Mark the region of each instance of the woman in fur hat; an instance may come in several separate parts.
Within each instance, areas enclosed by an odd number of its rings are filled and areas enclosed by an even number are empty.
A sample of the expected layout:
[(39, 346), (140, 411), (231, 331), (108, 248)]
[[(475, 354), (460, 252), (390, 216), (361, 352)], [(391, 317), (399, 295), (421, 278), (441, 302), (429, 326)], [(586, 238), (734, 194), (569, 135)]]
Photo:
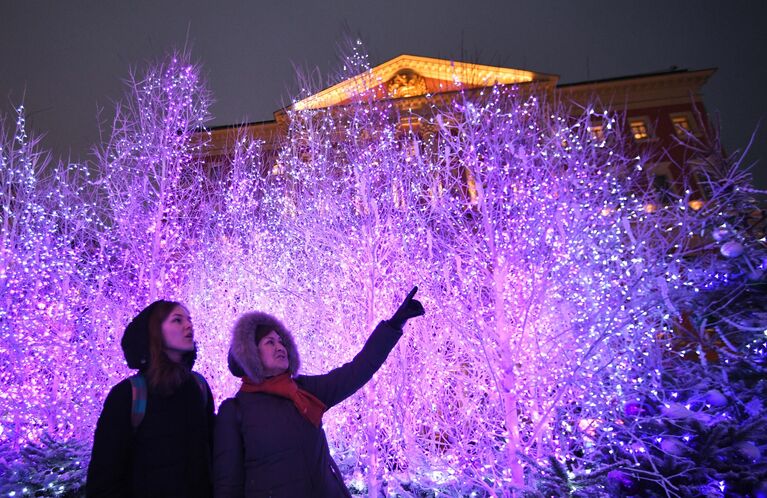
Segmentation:
[(331, 456), (321, 421), (324, 412), (353, 394), (366, 383), (380, 367), (401, 336), (403, 326), (408, 319), (425, 314), (423, 307), (415, 298), (416, 286), (390, 320), (381, 322), (352, 361), (323, 375), (310, 376), (296, 375), (299, 368), (299, 358), (296, 345), (291, 334), (279, 320), (265, 313), (253, 312), (242, 315), (235, 324), (229, 355), (229, 367), (234, 376), (242, 377), (242, 386), (235, 397), (225, 400), (219, 408), (214, 437), (214, 485), (216, 497), (261, 497), (284, 498), (313, 497), (317, 498), (350, 497), (339, 470)]
[(125, 329), (121, 345), (129, 367), (140, 372), (114, 386), (107, 397), (96, 427), (92, 455), (87, 475), (86, 490), (88, 497), (212, 497), (211, 453), (214, 410), (212, 394), (204, 378), (191, 370), (196, 357), (193, 326), (188, 310), (180, 303), (160, 300), (149, 305), (136, 316)]

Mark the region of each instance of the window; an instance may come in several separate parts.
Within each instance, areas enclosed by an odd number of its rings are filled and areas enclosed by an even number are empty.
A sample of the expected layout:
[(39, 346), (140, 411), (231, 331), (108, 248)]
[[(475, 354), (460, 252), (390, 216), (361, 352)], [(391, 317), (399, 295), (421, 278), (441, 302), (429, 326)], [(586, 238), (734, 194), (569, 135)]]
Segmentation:
[(656, 193), (656, 199), (663, 205), (669, 205), (674, 201), (676, 190), (674, 187), (673, 177), (669, 170), (669, 163), (661, 163), (654, 165), (651, 169), (651, 178), (652, 185)]
[(692, 134), (696, 134), (696, 130), (694, 128), (693, 121), (688, 113), (671, 114), (670, 117), (675, 135), (679, 138), (684, 138)]
[(698, 188), (696, 193), (705, 199), (710, 199), (713, 197), (712, 178), (701, 169), (708, 167), (705, 161), (697, 159), (692, 159), (690, 163), (695, 169), (693, 175)]
[(629, 124), (633, 138), (637, 141), (647, 140), (650, 136), (650, 132), (648, 122), (645, 118), (633, 118), (629, 120)]
[(665, 204), (670, 204), (673, 199), (673, 192), (672, 183), (669, 176), (666, 174), (656, 174), (653, 179), (653, 186), (658, 194), (661, 201)]
[(464, 179), (466, 183), (466, 187), (469, 203), (472, 205), (478, 205), (478, 196), (476, 184), (476, 181), (470, 170), (468, 168), (464, 170)]
[(602, 125), (593, 125), (588, 128), (588, 129), (591, 134), (592, 138), (595, 140), (600, 141), (604, 140), (604, 130)]
[(408, 132), (417, 133), (421, 126), (421, 118), (416, 116), (414, 117), (404, 117), (400, 118), (398, 126), (398, 131), (407, 133)]
[(270, 174), (273, 175), (280, 175), (284, 174), (285, 170), (285, 168), (283, 164), (278, 160), (276, 160), (272, 166)]

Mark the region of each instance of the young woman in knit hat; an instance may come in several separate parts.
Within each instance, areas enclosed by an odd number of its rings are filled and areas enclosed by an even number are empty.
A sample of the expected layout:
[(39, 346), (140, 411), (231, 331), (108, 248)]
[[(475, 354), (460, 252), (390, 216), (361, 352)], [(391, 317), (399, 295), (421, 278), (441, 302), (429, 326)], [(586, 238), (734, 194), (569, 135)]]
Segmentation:
[(381, 322), (352, 361), (323, 375), (310, 376), (296, 375), (299, 368), (299, 358), (296, 345), (291, 334), (279, 320), (265, 313), (253, 312), (242, 315), (235, 324), (229, 355), (229, 367), (234, 376), (242, 377), (242, 386), (235, 397), (225, 400), (219, 408), (214, 437), (214, 480), (215, 496), (221, 498), (236, 497), (313, 498), (350, 497), (338, 468), (331, 456), (321, 419), (324, 412), (353, 394), (366, 383), (380, 367), (401, 336), (403, 326), (408, 319), (425, 314), (423, 307), (414, 297), (415, 287), (390, 320)]
[(193, 326), (188, 310), (180, 303), (161, 300), (149, 305), (136, 316), (125, 329), (121, 345), (129, 367), (140, 372), (114, 386), (107, 397), (96, 427), (92, 455), (87, 475), (86, 492), (88, 497), (179, 497), (200, 498), (212, 496), (211, 453), (214, 412), (213, 397), (203, 377), (191, 370), (196, 357)]

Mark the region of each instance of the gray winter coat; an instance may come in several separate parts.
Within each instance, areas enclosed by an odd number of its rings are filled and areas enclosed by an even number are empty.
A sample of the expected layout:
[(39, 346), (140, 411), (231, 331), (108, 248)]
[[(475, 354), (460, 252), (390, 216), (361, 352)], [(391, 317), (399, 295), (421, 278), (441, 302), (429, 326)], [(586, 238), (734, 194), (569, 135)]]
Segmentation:
[[(268, 497), (277, 498), (318, 497), (351, 497), (330, 454), (325, 433), (321, 426), (317, 428), (299, 413), (291, 400), (266, 393), (247, 393), (239, 392), (235, 397), (225, 400), (220, 407), (214, 431), (214, 488), (216, 497)], [(294, 377), (300, 387), (316, 396), (329, 408), (349, 397), (367, 382), (380, 367), (401, 336), (401, 331), (381, 322), (373, 332), (362, 349), (352, 361), (324, 375)], [(258, 354), (249, 349), (255, 344), (255, 324), (265, 320), (274, 320), (272, 329), (281, 335), (291, 361), (291, 373), (295, 373), (293, 359), (298, 360), (295, 344), (289, 332), (271, 316), (259, 313), (244, 316), (235, 327), (230, 355), (230, 370), (239, 377), (246, 373), (258, 383), (260, 369)]]

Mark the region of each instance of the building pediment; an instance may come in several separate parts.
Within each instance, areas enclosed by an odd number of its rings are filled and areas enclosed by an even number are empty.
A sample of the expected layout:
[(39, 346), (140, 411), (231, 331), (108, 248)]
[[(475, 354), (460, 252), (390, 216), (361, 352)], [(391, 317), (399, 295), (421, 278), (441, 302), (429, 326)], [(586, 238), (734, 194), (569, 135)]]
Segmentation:
[(350, 78), (295, 103), (292, 107), (297, 110), (317, 109), (353, 103), (357, 101), (371, 99), (375, 100), (396, 99), (453, 92), (461, 90), (502, 85), (524, 84), (536, 82), (556, 86), (557, 76), (518, 69), (497, 67), (410, 55), (401, 55), (358, 75)]

